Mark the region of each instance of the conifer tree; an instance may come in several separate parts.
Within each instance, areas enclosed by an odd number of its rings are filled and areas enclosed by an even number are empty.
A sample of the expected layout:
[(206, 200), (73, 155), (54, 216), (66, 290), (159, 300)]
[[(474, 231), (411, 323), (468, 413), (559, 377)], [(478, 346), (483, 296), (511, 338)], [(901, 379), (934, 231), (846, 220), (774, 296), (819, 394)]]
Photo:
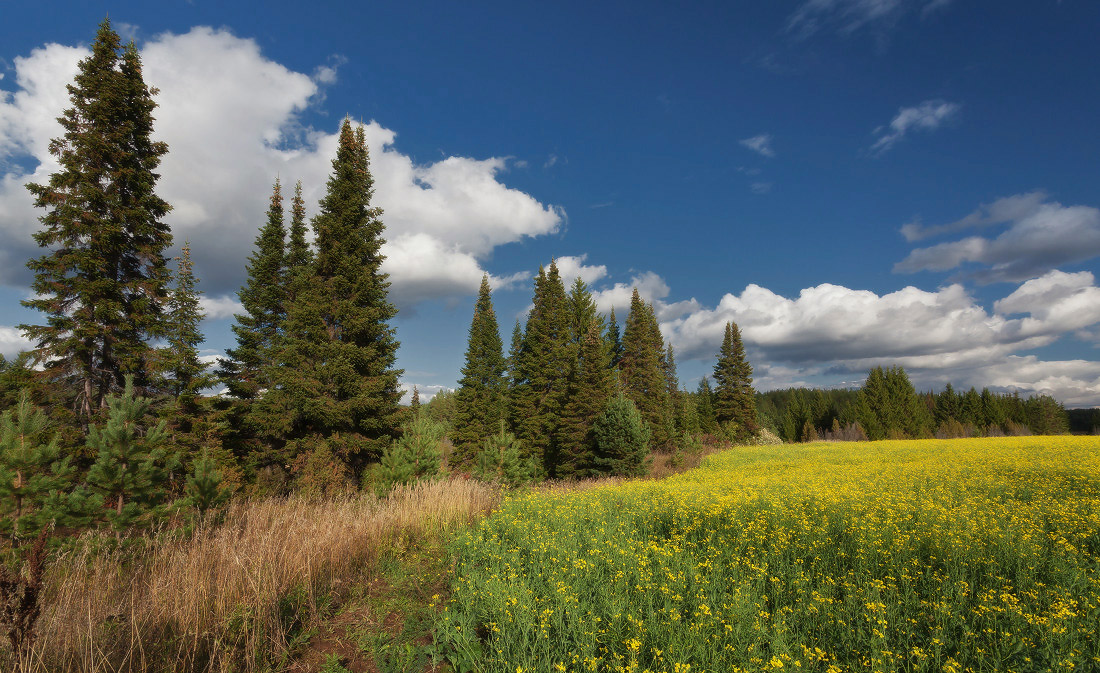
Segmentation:
[(223, 487), (223, 477), (216, 464), (205, 452), (201, 457), (194, 461), (192, 472), (188, 477), (185, 488), (186, 495), (183, 503), (197, 510), (202, 515), (223, 505), (230, 497), (230, 490)]
[(455, 448), (453, 456), (458, 463), (474, 459), (481, 441), (495, 432), (504, 416), (505, 364), (498, 324), (492, 305), (488, 276), (484, 274), (479, 292), (470, 329), (465, 363), (456, 396), (456, 408), (452, 438)]
[(510, 394), (509, 411), (511, 424), (529, 454), (541, 461), (545, 470), (552, 455), (552, 442), (565, 401), (564, 396), (568, 372), (572, 364), (572, 354), (569, 348), (569, 314), (566, 295), (556, 264), (552, 262), (548, 270), (541, 268), (535, 282), (533, 307), (528, 318), (516, 366), (515, 384)]
[(174, 286), (167, 303), (167, 348), (162, 350), (161, 366), (167, 375), (164, 386), (186, 407), (190, 407), (199, 391), (213, 384), (213, 377), (207, 373), (208, 365), (199, 359), (198, 346), (205, 340), (199, 326), (205, 316), (199, 304), (200, 291), (196, 290), (197, 280), (194, 276), (189, 242), (185, 242), (178, 258)]
[(663, 448), (671, 441), (673, 432), (673, 411), (663, 364), (664, 354), (663, 342), (652, 307), (641, 299), (636, 287), (632, 293), (631, 308), (623, 335), (623, 353), (620, 363), (622, 387), (626, 396), (632, 400), (648, 425), (653, 446)]
[(163, 310), (169, 277), (164, 252), (173, 239), (163, 219), (171, 207), (155, 193), (157, 167), (168, 146), (152, 139), (155, 91), (143, 82), (140, 55), (132, 42), (124, 48), (108, 20), (102, 21), (88, 57), (80, 61), (74, 82), (68, 88), (72, 106), (58, 118), (65, 135), (52, 141), (49, 148), (60, 167), (45, 184), (27, 184), (36, 206), (47, 211), (40, 219), (43, 229), (33, 235), (37, 243), (50, 251), (27, 263), (35, 275), (32, 287), (37, 296), (22, 303), (47, 315), (47, 324), (19, 326), (36, 345), (32, 355), (51, 380), (62, 381), (78, 391), (74, 406), (87, 420), (111, 391), (120, 389), (127, 374), (140, 386), (148, 386), (147, 360), (151, 349), (147, 339), (164, 336)]
[(522, 349), (523, 335), (523, 330), (518, 319), (517, 319), (514, 326), (508, 354), (505, 361), (507, 377), (507, 395), (506, 406), (510, 405), (510, 400), (513, 389), (518, 385), (519, 381), (518, 365)]
[(585, 476), (586, 466), (590, 465), (595, 448), (592, 427), (595, 420), (606, 408), (614, 392), (613, 373), (608, 363), (609, 355), (602, 338), (600, 326), (596, 320), (590, 318), (588, 332), (583, 341), (569, 376), (565, 397), (566, 402), (560, 418), (554, 445), (555, 452), (551, 463), (552, 475), (558, 478), (567, 478)]
[(285, 318), (287, 271), (283, 201), (279, 179), (274, 184), (265, 223), (255, 240), (255, 249), (248, 259), (246, 282), (237, 293), (244, 312), (234, 316), (236, 322), (231, 327), (238, 345), (226, 351), (227, 358), (220, 361), (219, 377), (234, 397), (249, 400), (271, 385), (268, 375), (276, 340)]
[(700, 381), (696, 394), (696, 404), (700, 427), (701, 431), (708, 434), (716, 434), (717, 430), (717, 422), (714, 409), (714, 395), (708, 377), (703, 376)]
[(619, 368), (623, 352), (623, 347), (621, 335), (614, 308), (611, 308), (608, 324), (607, 339), (610, 354), (609, 361), (610, 368)]
[(49, 496), (58, 494), (69, 487), (75, 471), (68, 456), (63, 456), (56, 433), (48, 438), (49, 422), (45, 414), (30, 402), (25, 391), (16, 406), (0, 414), (0, 516), (0, 530), (15, 542), (35, 534), (52, 518), (58, 515), (49, 505)]
[(307, 268), (312, 261), (313, 255), (306, 238), (307, 232), (307, 226), (305, 220), (305, 206), (302, 194), (302, 184), (299, 180), (295, 186), (295, 192), (291, 206), (291, 223), (289, 233), (289, 240), (286, 247), (285, 266), (288, 279), (299, 269)]
[(91, 426), (86, 443), (97, 452), (97, 459), (87, 474), (87, 482), (92, 491), (114, 506), (106, 514), (109, 523), (118, 532), (140, 525), (148, 525), (155, 516), (158, 507), (167, 496), (166, 487), (169, 471), (177, 467), (166, 454), (162, 446), (166, 438), (165, 421), (148, 428), (146, 418), (151, 408), (151, 399), (135, 396), (133, 383), (128, 377), (122, 395), (110, 395), (107, 400), (109, 411), (107, 421), (102, 427)]
[(633, 402), (628, 398), (620, 394), (610, 400), (605, 409), (594, 421), (592, 430), (594, 450), (584, 472), (591, 476), (605, 475), (640, 476), (646, 473), (650, 434), (647, 424)]
[(400, 418), (398, 378), (402, 371), (395, 368), (398, 343), (389, 322), (397, 313), (388, 298), (389, 276), (381, 271), (384, 227), (379, 209), (370, 205), (374, 189), (364, 131), (345, 118), (340, 131), (337, 152), (325, 194), (313, 223), (316, 251), (308, 273), (295, 274), (278, 353), (275, 386), (260, 404), (264, 426), (279, 440), (288, 442), (283, 451), (289, 462), (313, 450), (330, 451), (354, 471), (379, 456), (397, 430)]
[(752, 386), (752, 369), (746, 358), (739, 330), (735, 323), (727, 321), (723, 340), (713, 374), (716, 383), (715, 398), (715, 418), (720, 425), (733, 424), (736, 433), (745, 435), (742, 439), (755, 434), (757, 430), (755, 392)]

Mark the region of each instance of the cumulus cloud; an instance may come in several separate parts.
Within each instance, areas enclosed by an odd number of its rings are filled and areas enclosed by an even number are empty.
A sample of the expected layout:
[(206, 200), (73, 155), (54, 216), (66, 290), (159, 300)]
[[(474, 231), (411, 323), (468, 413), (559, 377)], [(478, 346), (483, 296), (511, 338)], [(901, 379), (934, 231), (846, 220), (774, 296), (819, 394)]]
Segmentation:
[(199, 305), (206, 318), (214, 320), (231, 317), (235, 314), (243, 314), (244, 310), (242, 305), (234, 294), (215, 297), (210, 297), (203, 295), (199, 297)]
[[(162, 33), (141, 46), (147, 82), (159, 88), (155, 135), (170, 145), (160, 168), (159, 193), (174, 207), (167, 219), (178, 241), (190, 238), (195, 266), (205, 291), (214, 296), (231, 295), (243, 284), (245, 262), (264, 216), (271, 185), (278, 176), (286, 187), (301, 179), (308, 210), (322, 195), (336, 145), (336, 129), (320, 130), (304, 124), (301, 116), (323, 100), (324, 86), (335, 85), (342, 59), (338, 56), (309, 75), (293, 71), (264, 57), (255, 41), (218, 29), (197, 27), (184, 34)], [(395, 148), (396, 133), (374, 121), (365, 126), (375, 180), (375, 203), (385, 210), (387, 264), (396, 301), (404, 307), (426, 299), (475, 292), (483, 272), (480, 266), (499, 245), (558, 231), (565, 213), (501, 182), (508, 159), (451, 157), (420, 165)], [(63, 133), (55, 119), (69, 103), (65, 87), (71, 80), (85, 49), (49, 44), (15, 60), (15, 90), (0, 93), (0, 283), (26, 287), (30, 279), (22, 262), (41, 253), (30, 238), (39, 217), (23, 184), (46, 181), (58, 165), (48, 153), (49, 140)], [(211, 316), (230, 308), (227, 304), (210, 303)], [(416, 254), (425, 253), (437, 264), (431, 269)], [(493, 279), (500, 286), (510, 277)]]
[(771, 146), (772, 138), (771, 134), (762, 134), (740, 140), (740, 144), (766, 157), (770, 158), (775, 156), (775, 152)]
[(916, 384), (931, 388), (950, 381), (956, 385), (996, 386), (1001, 389), (1048, 393), (1073, 404), (1100, 404), (1100, 391), (1092, 371), (1100, 368), (1097, 362), (1078, 367), (1058, 362), (1041, 361), (1026, 353), (1100, 324), (1100, 292), (1092, 274), (1054, 271), (1023, 284), (987, 311), (958, 283), (931, 292), (909, 287), (885, 295), (829, 284), (803, 289), (797, 297), (785, 297), (757, 285), (749, 285), (739, 294), (726, 293), (714, 308), (703, 307), (694, 301), (670, 304), (659, 298), (655, 303), (663, 334), (674, 344), (679, 360), (712, 361), (720, 344), (726, 321), (737, 322), (757, 373), (760, 389), (798, 385), (835, 385), (838, 380), (850, 382), (875, 365), (897, 364), (907, 368)]
[(1041, 275), (1057, 267), (1080, 262), (1100, 256), (1100, 209), (1087, 206), (1065, 206), (1056, 202), (1042, 202), (1045, 197), (1040, 191), (1000, 200), (975, 212), (956, 223), (939, 227), (903, 229), (903, 234), (921, 239), (927, 232), (938, 233), (982, 226), (1009, 225), (1001, 234), (991, 238), (975, 236), (912, 250), (907, 257), (893, 266), (895, 272), (948, 271), (965, 266), (969, 269), (959, 276), (983, 283), (1006, 281), (1021, 281)]
[(890, 149), (912, 131), (933, 131), (956, 117), (961, 109), (959, 104), (938, 100), (927, 100), (914, 107), (900, 108), (898, 113), (890, 123), (888, 128), (880, 127), (874, 131), (880, 137), (871, 147), (871, 154), (880, 156)]
[(583, 263), (587, 260), (588, 254), (584, 254), (577, 256), (565, 256), (556, 258), (555, 262), (564, 285), (568, 289), (578, 277), (587, 285), (591, 287), (595, 282), (607, 276), (608, 272), (606, 265), (587, 265)]
[(20, 330), (14, 327), (0, 326), (0, 354), (6, 358), (10, 359), (17, 355), (18, 353), (29, 349), (33, 346), (32, 342), (25, 338)]

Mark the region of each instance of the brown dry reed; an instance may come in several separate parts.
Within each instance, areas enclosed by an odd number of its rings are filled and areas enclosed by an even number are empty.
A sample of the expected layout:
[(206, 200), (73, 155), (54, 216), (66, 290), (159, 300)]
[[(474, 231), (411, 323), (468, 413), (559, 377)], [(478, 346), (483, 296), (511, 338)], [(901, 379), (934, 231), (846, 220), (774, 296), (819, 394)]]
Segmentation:
[(397, 487), (384, 499), (365, 494), (326, 500), (296, 498), (233, 502), (221, 523), (203, 522), (188, 537), (163, 533), (149, 540), (137, 555), (132, 549), (107, 551), (102, 539), (88, 534), (53, 563), (45, 578), (38, 638), (22, 663), (24, 670), (98, 672), (140, 671), (257, 671), (284, 668), (293, 642), (316, 624), (325, 605), (365, 576), (381, 554), (395, 554), (482, 517), (500, 503), (500, 491), (477, 481), (459, 479)]

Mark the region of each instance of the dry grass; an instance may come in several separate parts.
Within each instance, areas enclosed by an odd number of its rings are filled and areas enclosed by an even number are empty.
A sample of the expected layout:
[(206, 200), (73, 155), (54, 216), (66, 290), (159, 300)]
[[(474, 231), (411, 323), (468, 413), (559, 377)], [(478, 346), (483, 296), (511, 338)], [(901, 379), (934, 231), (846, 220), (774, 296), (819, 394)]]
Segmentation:
[(39, 636), (25, 669), (39, 671), (249, 671), (283, 667), (294, 644), (304, 638), (322, 614), (382, 553), (413, 545), (484, 515), (499, 504), (500, 493), (476, 481), (454, 480), (399, 488), (382, 500), (365, 494), (340, 500), (276, 499), (233, 503), (221, 524), (206, 522), (185, 538), (165, 533), (136, 549), (105, 551), (104, 538), (87, 536), (53, 563), (45, 582)]

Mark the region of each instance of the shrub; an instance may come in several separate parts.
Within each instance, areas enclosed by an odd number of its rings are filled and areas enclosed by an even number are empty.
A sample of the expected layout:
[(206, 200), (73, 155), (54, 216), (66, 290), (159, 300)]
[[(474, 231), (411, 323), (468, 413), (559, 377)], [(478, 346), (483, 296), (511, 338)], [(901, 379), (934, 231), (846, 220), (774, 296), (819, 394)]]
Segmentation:
[(522, 486), (536, 481), (538, 474), (538, 465), (529, 457), (524, 457), (521, 450), (522, 442), (511, 433), (505, 431), (502, 421), (500, 434), (489, 437), (484, 440), (477, 455), (477, 462), (474, 473), (477, 478), (487, 482), (498, 483), (511, 488)]
[(607, 407), (593, 422), (594, 447), (589, 472), (595, 475), (639, 476), (646, 474), (650, 431), (633, 402), (620, 394), (610, 400)]
[(421, 479), (438, 476), (442, 470), (442, 443), (446, 428), (444, 424), (436, 421), (421, 411), (416, 417), (402, 428), (402, 436), (393, 442), (383, 453), (381, 462), (374, 475), (376, 488), (381, 492), (387, 491), (395, 485), (412, 483)]

